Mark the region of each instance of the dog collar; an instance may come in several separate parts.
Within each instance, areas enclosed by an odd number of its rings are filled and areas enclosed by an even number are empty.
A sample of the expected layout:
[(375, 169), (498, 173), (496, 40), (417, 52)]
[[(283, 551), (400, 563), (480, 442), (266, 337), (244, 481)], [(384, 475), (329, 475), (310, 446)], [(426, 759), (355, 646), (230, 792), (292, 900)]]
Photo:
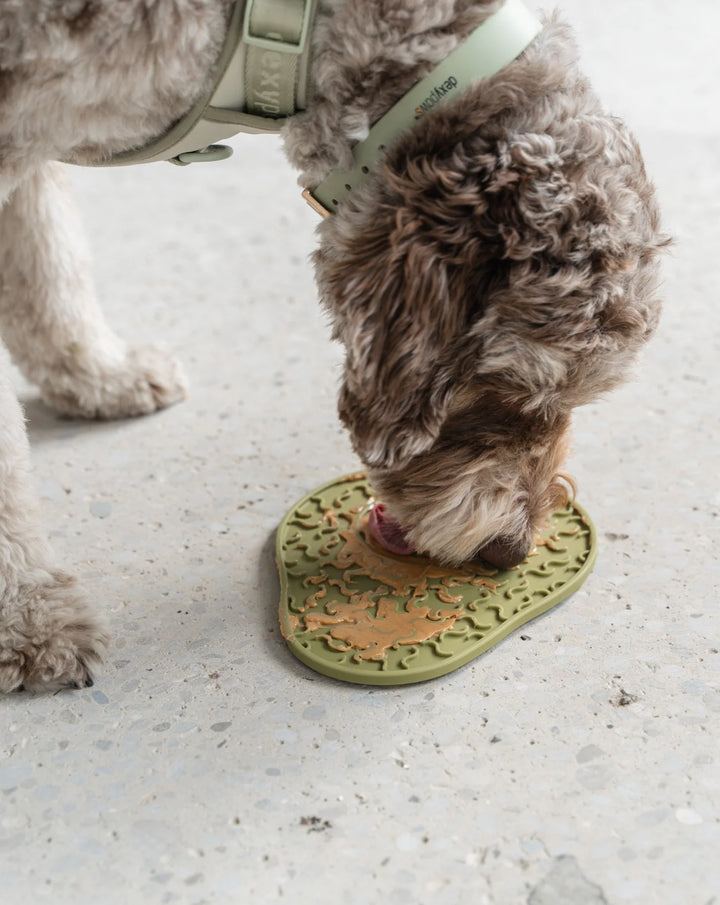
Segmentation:
[(278, 133), (286, 119), (306, 106), (309, 72), (310, 39), (317, 0), (235, 0), (224, 42), (210, 88), (188, 113), (165, 134), (142, 148), (119, 153), (94, 165), (115, 166), (165, 160), (181, 165), (197, 162), (218, 160), (231, 156), (232, 148), (215, 143), (241, 132), (258, 133)]
[(505, 4), (474, 31), (467, 39), (416, 85), (371, 128), (367, 138), (353, 147), (354, 165), (347, 171), (334, 171), (315, 188), (305, 190), (302, 197), (324, 218), (335, 212), (351, 192), (368, 181), (373, 167), (387, 148), (435, 107), (457, 97), (478, 80), (494, 75), (518, 57), (539, 33), (542, 25), (520, 0), (506, 0)]

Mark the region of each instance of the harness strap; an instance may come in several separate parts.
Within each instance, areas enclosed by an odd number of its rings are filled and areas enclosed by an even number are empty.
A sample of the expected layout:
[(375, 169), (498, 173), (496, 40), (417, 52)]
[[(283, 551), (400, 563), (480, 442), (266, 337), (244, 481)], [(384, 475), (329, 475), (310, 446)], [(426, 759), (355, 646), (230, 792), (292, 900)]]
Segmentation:
[(245, 66), (246, 103), (248, 112), (264, 116), (290, 116), (299, 109), (297, 98), (300, 63), (307, 44), (312, 3), (308, 0), (248, 0), (245, 17), (243, 42), (247, 47)]

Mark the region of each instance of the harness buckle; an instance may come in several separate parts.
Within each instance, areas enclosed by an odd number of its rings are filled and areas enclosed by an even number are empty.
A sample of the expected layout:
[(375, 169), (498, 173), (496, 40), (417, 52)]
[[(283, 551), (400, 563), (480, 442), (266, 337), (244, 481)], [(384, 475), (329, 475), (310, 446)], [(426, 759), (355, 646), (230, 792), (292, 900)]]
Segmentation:
[(230, 146), (217, 144), (213, 144), (204, 148), (192, 151), (183, 152), (174, 157), (169, 159), (169, 162), (182, 166), (198, 162), (212, 162), (229, 158), (233, 155), (233, 150)]
[[(300, 32), (297, 42), (289, 41), (282, 38), (279, 33), (270, 27), (265, 37), (257, 36), (251, 32), (251, 20), (255, 5), (264, 7), (263, 12), (271, 16), (275, 13), (282, 12), (282, 6), (287, 7), (287, 0), (248, 0), (245, 11), (242, 39), (245, 44), (253, 46), (274, 52), (298, 55), (303, 54), (307, 41), (311, 17), (312, 0), (294, 0), (298, 13), (301, 3), (303, 8)], [(268, 37), (274, 34), (279, 37)], [(273, 5), (278, 9), (273, 11)]]

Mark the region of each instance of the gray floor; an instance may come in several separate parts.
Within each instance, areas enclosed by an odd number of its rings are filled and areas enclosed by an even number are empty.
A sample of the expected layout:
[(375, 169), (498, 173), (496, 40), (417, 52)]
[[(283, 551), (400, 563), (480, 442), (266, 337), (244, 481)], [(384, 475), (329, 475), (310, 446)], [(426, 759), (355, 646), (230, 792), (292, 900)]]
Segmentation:
[(58, 557), (78, 574), (112, 619), (115, 638), (108, 668), (93, 689), (47, 697), (13, 696), (0, 701), (0, 903), (219, 905), (256, 902), (517, 905), (709, 905), (720, 902), (720, 673), (718, 596), (720, 273), (720, 7), (705, 0), (609, 0), (602, 4), (565, 0), (564, 7), (580, 31), (585, 64), (610, 107), (628, 118), (641, 140), (677, 245), (666, 265), (665, 318), (631, 385), (577, 414), (572, 470), (603, 541), (596, 572), (574, 597), (467, 667), (430, 684), (388, 690), (345, 685), (315, 675), (288, 654), (276, 623), (278, 585), (273, 562), (273, 530), (288, 507), (307, 491), (358, 466), (334, 413), (340, 356), (318, 307), (309, 262), (315, 224), (273, 139), (239, 138), (232, 162), (182, 170), (167, 166), (74, 173), (94, 244), (98, 286), (111, 322), (128, 338), (166, 341), (184, 360), (193, 386), (189, 401), (157, 416), (122, 424), (86, 425), (57, 419), (22, 385), (40, 490)]

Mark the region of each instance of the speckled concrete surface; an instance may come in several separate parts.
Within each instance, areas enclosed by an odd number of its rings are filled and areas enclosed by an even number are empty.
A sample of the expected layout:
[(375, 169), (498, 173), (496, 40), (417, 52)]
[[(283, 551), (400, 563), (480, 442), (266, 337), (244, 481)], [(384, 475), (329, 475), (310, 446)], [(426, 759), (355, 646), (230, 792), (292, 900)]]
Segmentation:
[(286, 509), (309, 489), (358, 467), (334, 413), (339, 356), (317, 305), (309, 264), (314, 218), (297, 197), (293, 177), (272, 139), (239, 138), (232, 162), (183, 170), (165, 166), (74, 174), (95, 244), (98, 286), (110, 319), (127, 338), (165, 340), (183, 358), (193, 386), (189, 401), (157, 416), (121, 424), (87, 425), (57, 419), (18, 381), (30, 423), (38, 481), (58, 557), (79, 574), (113, 621), (115, 640), (107, 670), (93, 689), (47, 697), (13, 696), (0, 701), (0, 903), (221, 905), (253, 902), (520, 905), (709, 905), (720, 902), (720, 748), (718, 392), (720, 200), (720, 8), (706, 0), (609, 0), (601, 5), (565, 0), (564, 8), (580, 30), (585, 64), (610, 106), (628, 118), (642, 141), (677, 245), (666, 267), (666, 314), (632, 385), (578, 414), (572, 467), (603, 542), (596, 571), (581, 592), (474, 663), (436, 682), (394, 690), (344, 685), (316, 676), (289, 655), (277, 630), (273, 532)]

